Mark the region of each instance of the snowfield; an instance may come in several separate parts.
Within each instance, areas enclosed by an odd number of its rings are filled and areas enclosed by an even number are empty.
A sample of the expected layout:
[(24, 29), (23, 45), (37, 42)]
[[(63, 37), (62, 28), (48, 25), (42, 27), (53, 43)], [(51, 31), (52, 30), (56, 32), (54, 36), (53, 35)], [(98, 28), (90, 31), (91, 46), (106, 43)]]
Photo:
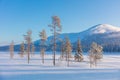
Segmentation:
[(52, 61), (52, 55), (46, 55), (45, 58), (45, 62), (46, 63), (42, 64), (40, 55), (38, 54), (34, 54), (36, 55), (31, 56), (31, 59), (29, 65), (27, 62), (27, 56), (25, 56), (22, 58), (17, 54), (15, 54), (13, 59), (10, 59), (9, 53), (0, 53), (0, 80), (89, 80), (120, 80), (120, 55), (104, 55), (103, 59), (98, 62), (97, 67), (94, 67), (90, 68), (88, 56), (86, 55), (84, 55), (84, 59), (85, 58), (83, 62), (76, 62), (71, 59), (70, 66), (71, 67), (67, 67), (67, 65), (66, 61), (63, 61), (59, 60), (59, 55), (56, 56), (56, 66), (53, 66)]

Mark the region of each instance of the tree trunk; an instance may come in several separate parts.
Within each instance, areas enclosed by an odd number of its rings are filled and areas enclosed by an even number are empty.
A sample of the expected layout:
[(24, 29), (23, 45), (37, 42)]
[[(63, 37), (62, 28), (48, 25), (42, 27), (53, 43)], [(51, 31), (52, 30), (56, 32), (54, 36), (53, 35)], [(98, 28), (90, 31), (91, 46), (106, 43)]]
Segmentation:
[(30, 43), (28, 43), (28, 63), (29, 65), (30, 55)]
[(67, 58), (67, 62), (68, 62), (67, 66), (69, 67), (69, 54), (68, 52)]
[(44, 65), (44, 54), (42, 58), (42, 62)]
[(54, 43), (53, 56), (53, 64), (55, 67), (55, 62), (56, 50), (55, 52), (56, 48), (56, 27), (54, 27)]

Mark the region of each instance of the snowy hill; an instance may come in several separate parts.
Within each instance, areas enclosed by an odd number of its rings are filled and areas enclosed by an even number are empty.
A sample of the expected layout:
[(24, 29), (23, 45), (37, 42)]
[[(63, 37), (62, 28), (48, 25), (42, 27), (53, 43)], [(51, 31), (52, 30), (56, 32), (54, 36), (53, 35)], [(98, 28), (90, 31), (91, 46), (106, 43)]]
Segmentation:
[[(108, 24), (100, 24), (96, 25), (82, 32), (76, 33), (64, 33), (60, 35), (59, 34), (59, 38), (63, 39), (63, 41), (66, 36), (69, 37), (70, 40), (72, 44), (73, 48), (74, 49), (76, 45), (75, 44), (78, 38), (82, 39), (81, 40), (82, 45), (84, 49), (84, 51), (88, 51), (88, 49), (89, 49), (92, 42), (96, 42), (104, 47), (104, 51), (120, 51), (120, 46), (119, 48), (120, 44), (120, 38), (119, 40), (120, 36), (120, 28), (118, 27), (113, 26)], [(51, 37), (48, 37), (48, 39), (47, 43), (51, 43), (50, 42), (53, 36), (49, 36)], [(38, 45), (39, 41), (40, 40), (35, 41), (35, 43), (37, 43)], [(58, 40), (58, 45), (61, 45), (60, 44), (60, 43)], [(48, 49), (49, 50), (51, 46), (49, 46)], [(59, 47), (61, 46), (59, 46), (57, 46)]]
[(108, 24), (101, 24), (97, 25), (92, 27), (93, 28), (88, 29), (88, 31), (94, 34), (100, 34), (109, 33), (116, 32), (120, 32), (120, 28), (118, 27), (113, 26)]
[[(112, 51), (116, 52), (120, 51), (120, 28), (118, 27), (113, 26), (108, 24), (100, 24), (93, 26), (86, 30), (78, 33), (64, 33), (59, 35), (59, 38), (63, 40), (64, 40), (66, 36), (69, 37), (70, 40), (72, 44), (73, 50), (75, 50), (76, 44), (75, 44), (78, 39), (79, 38), (80, 38), (82, 45), (84, 51), (88, 51), (92, 42), (96, 42), (104, 47), (104, 51), (110, 51), (114, 52)], [(53, 37), (54, 36), (50, 36), (50, 38), (49, 36), (47, 42), (46, 42), (48, 47), (47, 48), (48, 52), (49, 51), (53, 50), (50, 48), (52, 47), (51, 40)], [(38, 40), (34, 41), (34, 42), (36, 49), (36, 51), (39, 51), (40, 49), (40, 45), (39, 47), (40, 41), (41, 40)], [(8, 50), (8, 46), (3, 46), (5, 47), (0, 47), (0, 50)], [(61, 42), (60, 41), (56, 41), (59, 43), (57, 43), (59, 48), (56, 49), (59, 50), (60, 50), (60, 46)], [(19, 45), (16, 45), (15, 48), (16, 51), (20, 50), (19, 49)]]
[[(105, 35), (107, 34), (109, 35), (109, 34), (112, 34), (111, 37), (119, 37), (120, 36), (120, 28), (119, 27), (116, 27), (108, 24), (98, 24), (99, 25), (94, 26), (82, 32), (79, 32), (79, 33), (64, 33), (64, 34), (62, 34), (59, 37), (63, 39), (64, 38), (67, 36), (70, 38), (71, 42), (75, 42), (79, 37), (81, 40), (89, 36), (91, 36), (91, 35), (101, 34), (101, 35), (104, 34)], [(51, 39), (51, 37), (48, 38), (49, 41)], [(110, 36), (106, 36), (106, 37), (110, 37)], [(112, 35), (115, 34), (114, 36)], [(116, 34), (117, 34), (117, 35)], [(116, 35), (116, 36), (115, 36)], [(93, 36), (94, 37), (94, 36)]]

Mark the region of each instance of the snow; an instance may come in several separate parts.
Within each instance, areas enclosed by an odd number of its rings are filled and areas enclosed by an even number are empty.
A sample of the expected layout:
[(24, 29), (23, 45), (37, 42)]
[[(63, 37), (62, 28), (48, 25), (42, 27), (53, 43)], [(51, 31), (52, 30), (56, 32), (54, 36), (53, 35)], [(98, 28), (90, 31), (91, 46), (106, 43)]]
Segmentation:
[(101, 24), (96, 26), (95, 25), (92, 29), (91, 27), (91, 32), (94, 33), (109, 33), (116, 32), (120, 32), (120, 28), (118, 27), (113, 26), (108, 24)]
[(60, 61), (59, 59), (59, 55), (56, 56), (56, 66), (53, 66), (52, 61), (52, 57), (54, 56), (50, 55), (51, 54), (45, 56), (45, 64), (42, 64), (41, 62), (41, 58), (39, 54), (36, 54), (32, 56), (31, 55), (31, 59), (29, 65), (27, 62), (27, 56), (26, 56), (23, 58), (22, 58), (17, 54), (15, 54), (13, 59), (10, 59), (9, 54), (9, 53), (4, 54), (0, 53), (0, 80), (89, 80), (120, 80), (120, 55), (104, 55), (103, 59), (98, 62), (97, 67), (93, 67), (91, 68), (89, 67), (89, 63), (88, 56), (86, 55), (84, 55), (84, 59), (85, 58), (83, 62), (76, 62), (71, 59), (70, 66), (71, 67), (67, 67), (67, 65), (66, 61)]

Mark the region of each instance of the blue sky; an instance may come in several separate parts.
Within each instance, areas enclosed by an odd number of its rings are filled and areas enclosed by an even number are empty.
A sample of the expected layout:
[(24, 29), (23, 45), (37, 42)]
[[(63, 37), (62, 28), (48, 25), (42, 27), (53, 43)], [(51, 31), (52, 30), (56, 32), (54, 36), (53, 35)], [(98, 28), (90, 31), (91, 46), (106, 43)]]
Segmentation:
[(0, 44), (5, 43), (12, 42), (10, 41), (15, 40), (15, 42), (20, 42), (24, 40), (23, 36), (21, 35), (25, 34), (28, 29), (31, 29), (33, 32), (33, 36), (32, 34), (33, 40), (39, 39), (38, 33), (43, 29), (46, 29), (48, 35), (51, 35), (51, 33), (47, 25), (51, 23), (51, 16), (56, 15), (60, 17), (63, 29), (62, 33), (79, 32), (89, 28), (97, 24), (101, 24), (106, 23), (111, 24), (116, 26), (120, 26), (120, 0), (0, 0)]

